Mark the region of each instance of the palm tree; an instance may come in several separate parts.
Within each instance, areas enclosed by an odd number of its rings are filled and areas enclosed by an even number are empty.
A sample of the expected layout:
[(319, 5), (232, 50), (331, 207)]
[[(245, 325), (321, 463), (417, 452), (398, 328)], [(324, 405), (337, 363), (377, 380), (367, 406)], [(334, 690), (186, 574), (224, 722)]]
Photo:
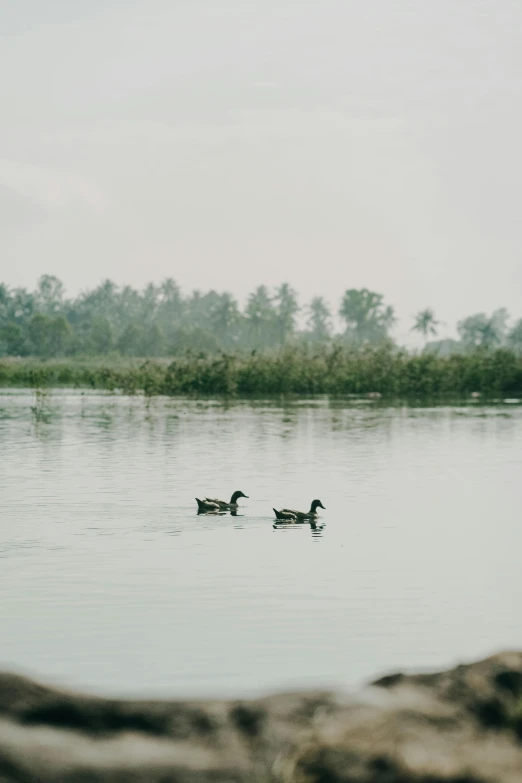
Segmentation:
[(435, 319), (434, 311), (430, 308), (423, 309), (415, 317), (415, 322), (411, 330), (419, 333), (423, 336), (424, 340), (427, 340), (429, 336), (436, 336), (440, 322)]
[(169, 333), (178, 326), (184, 311), (184, 301), (178, 284), (171, 278), (167, 278), (160, 285), (158, 301), (157, 318), (158, 323), (165, 332)]
[(331, 312), (323, 297), (315, 296), (311, 301), (307, 308), (308, 312), (308, 318), (307, 323), (311, 338), (318, 341), (326, 341), (330, 337), (331, 331)]
[(504, 308), (500, 308), (493, 312), (491, 317), (482, 329), (482, 344), (486, 347), (493, 347), (496, 345), (500, 345), (504, 342), (507, 329), (507, 322), (509, 318), (509, 312)]
[(499, 308), (489, 317), (484, 313), (478, 313), (468, 317), (458, 323), (457, 327), (463, 344), (466, 348), (471, 349), (477, 347), (492, 348), (496, 345), (500, 345), (504, 342), (506, 331), (506, 327), (509, 315), (505, 308)]
[(228, 347), (234, 344), (236, 337), (236, 327), (240, 320), (240, 314), (237, 302), (230, 293), (226, 292), (218, 296), (217, 300), (211, 308), (209, 314), (209, 319), (211, 328), (224, 345)]
[(522, 354), (522, 319), (520, 319), (514, 326), (511, 330), (508, 336), (508, 346), (514, 351), (519, 354)]
[(52, 315), (58, 312), (63, 305), (64, 293), (64, 287), (62, 282), (55, 276), (45, 274), (40, 277), (35, 298), (40, 311), (48, 315)]
[(360, 345), (366, 342), (371, 343), (379, 343), (388, 339), (388, 330), (396, 323), (396, 319), (393, 307), (384, 305), (383, 295), (366, 289), (347, 289), (344, 294), (338, 314), (343, 318), (346, 324), (345, 337), (351, 341)]
[(275, 318), (275, 311), (273, 305), (273, 301), (266, 286), (262, 285), (256, 288), (254, 292), (250, 294), (245, 310), (245, 315), (247, 331), (247, 335), (253, 346), (257, 348), (263, 345), (268, 345), (270, 341), (272, 329)]
[(275, 319), (279, 333), (279, 341), (281, 345), (285, 344), (287, 340), (293, 333), (295, 329), (296, 316), (300, 309), (298, 304), (296, 291), (287, 283), (282, 283), (275, 292)]

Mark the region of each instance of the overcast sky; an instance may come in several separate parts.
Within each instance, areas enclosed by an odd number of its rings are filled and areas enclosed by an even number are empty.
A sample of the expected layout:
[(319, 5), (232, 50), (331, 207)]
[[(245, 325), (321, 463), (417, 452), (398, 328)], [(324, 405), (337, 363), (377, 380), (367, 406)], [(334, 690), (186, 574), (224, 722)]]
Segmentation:
[(172, 276), (186, 289), (230, 289), (242, 299), (256, 284), (290, 281), (305, 299), (320, 293), (336, 304), (345, 288), (365, 286), (383, 292), (402, 318), (401, 333), (416, 310), (430, 304), (450, 326), (465, 313), (505, 306), (522, 317), (522, 220), (520, 216), (522, 171), (522, 5), (519, 0), (88, 0), (0, 0), (0, 280), (32, 288), (42, 272), (58, 275), (72, 294), (107, 277), (138, 286)]

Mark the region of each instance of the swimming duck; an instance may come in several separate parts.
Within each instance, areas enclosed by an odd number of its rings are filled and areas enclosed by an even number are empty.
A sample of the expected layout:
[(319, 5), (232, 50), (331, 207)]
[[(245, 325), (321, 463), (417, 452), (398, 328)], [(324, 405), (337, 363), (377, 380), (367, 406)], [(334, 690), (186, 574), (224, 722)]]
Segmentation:
[(325, 510), (325, 508), (320, 500), (314, 499), (311, 504), (309, 512), (303, 512), (285, 508), (278, 511), (274, 508), (275, 515), (278, 520), (292, 521), (305, 520), (313, 520), (317, 518), (317, 508), (319, 507)]
[(249, 498), (241, 491), (235, 491), (231, 497), (230, 502), (223, 501), (215, 498), (209, 498), (207, 497), (203, 500), (195, 498), (198, 504), (198, 512), (212, 513), (229, 510), (235, 510), (238, 506), (237, 502), (240, 497)]

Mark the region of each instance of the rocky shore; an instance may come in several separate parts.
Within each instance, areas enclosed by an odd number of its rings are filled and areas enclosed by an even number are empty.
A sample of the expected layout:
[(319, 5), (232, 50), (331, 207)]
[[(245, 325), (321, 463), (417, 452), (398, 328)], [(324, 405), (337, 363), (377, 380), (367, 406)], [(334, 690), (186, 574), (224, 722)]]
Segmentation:
[(297, 783), (521, 783), (522, 779), (522, 653), (508, 652), (468, 665), (429, 675), (394, 674), (381, 679), (350, 697), (343, 694), (316, 692), (275, 695), (252, 701), (129, 701), (97, 698), (53, 689), (12, 674), (0, 674), (0, 783), (106, 783), (205, 783), (209, 781), (263, 783), (275, 781)]

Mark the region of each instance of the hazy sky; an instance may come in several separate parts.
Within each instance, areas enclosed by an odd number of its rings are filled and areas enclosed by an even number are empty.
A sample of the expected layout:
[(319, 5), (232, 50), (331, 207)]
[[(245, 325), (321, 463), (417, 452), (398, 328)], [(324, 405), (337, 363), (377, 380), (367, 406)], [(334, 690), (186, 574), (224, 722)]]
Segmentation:
[(336, 304), (345, 288), (366, 286), (383, 292), (404, 320), (400, 332), (416, 309), (430, 304), (449, 325), (462, 315), (503, 305), (522, 317), (522, 221), (520, 214), (522, 119), (522, 4), (515, 0), (126, 0), (0, 0), (0, 280), (32, 287), (44, 271), (61, 277), (71, 293), (107, 278), (138, 285), (172, 276), (185, 288), (231, 289), (241, 298), (258, 283), (293, 282), (304, 299), (320, 293)]

